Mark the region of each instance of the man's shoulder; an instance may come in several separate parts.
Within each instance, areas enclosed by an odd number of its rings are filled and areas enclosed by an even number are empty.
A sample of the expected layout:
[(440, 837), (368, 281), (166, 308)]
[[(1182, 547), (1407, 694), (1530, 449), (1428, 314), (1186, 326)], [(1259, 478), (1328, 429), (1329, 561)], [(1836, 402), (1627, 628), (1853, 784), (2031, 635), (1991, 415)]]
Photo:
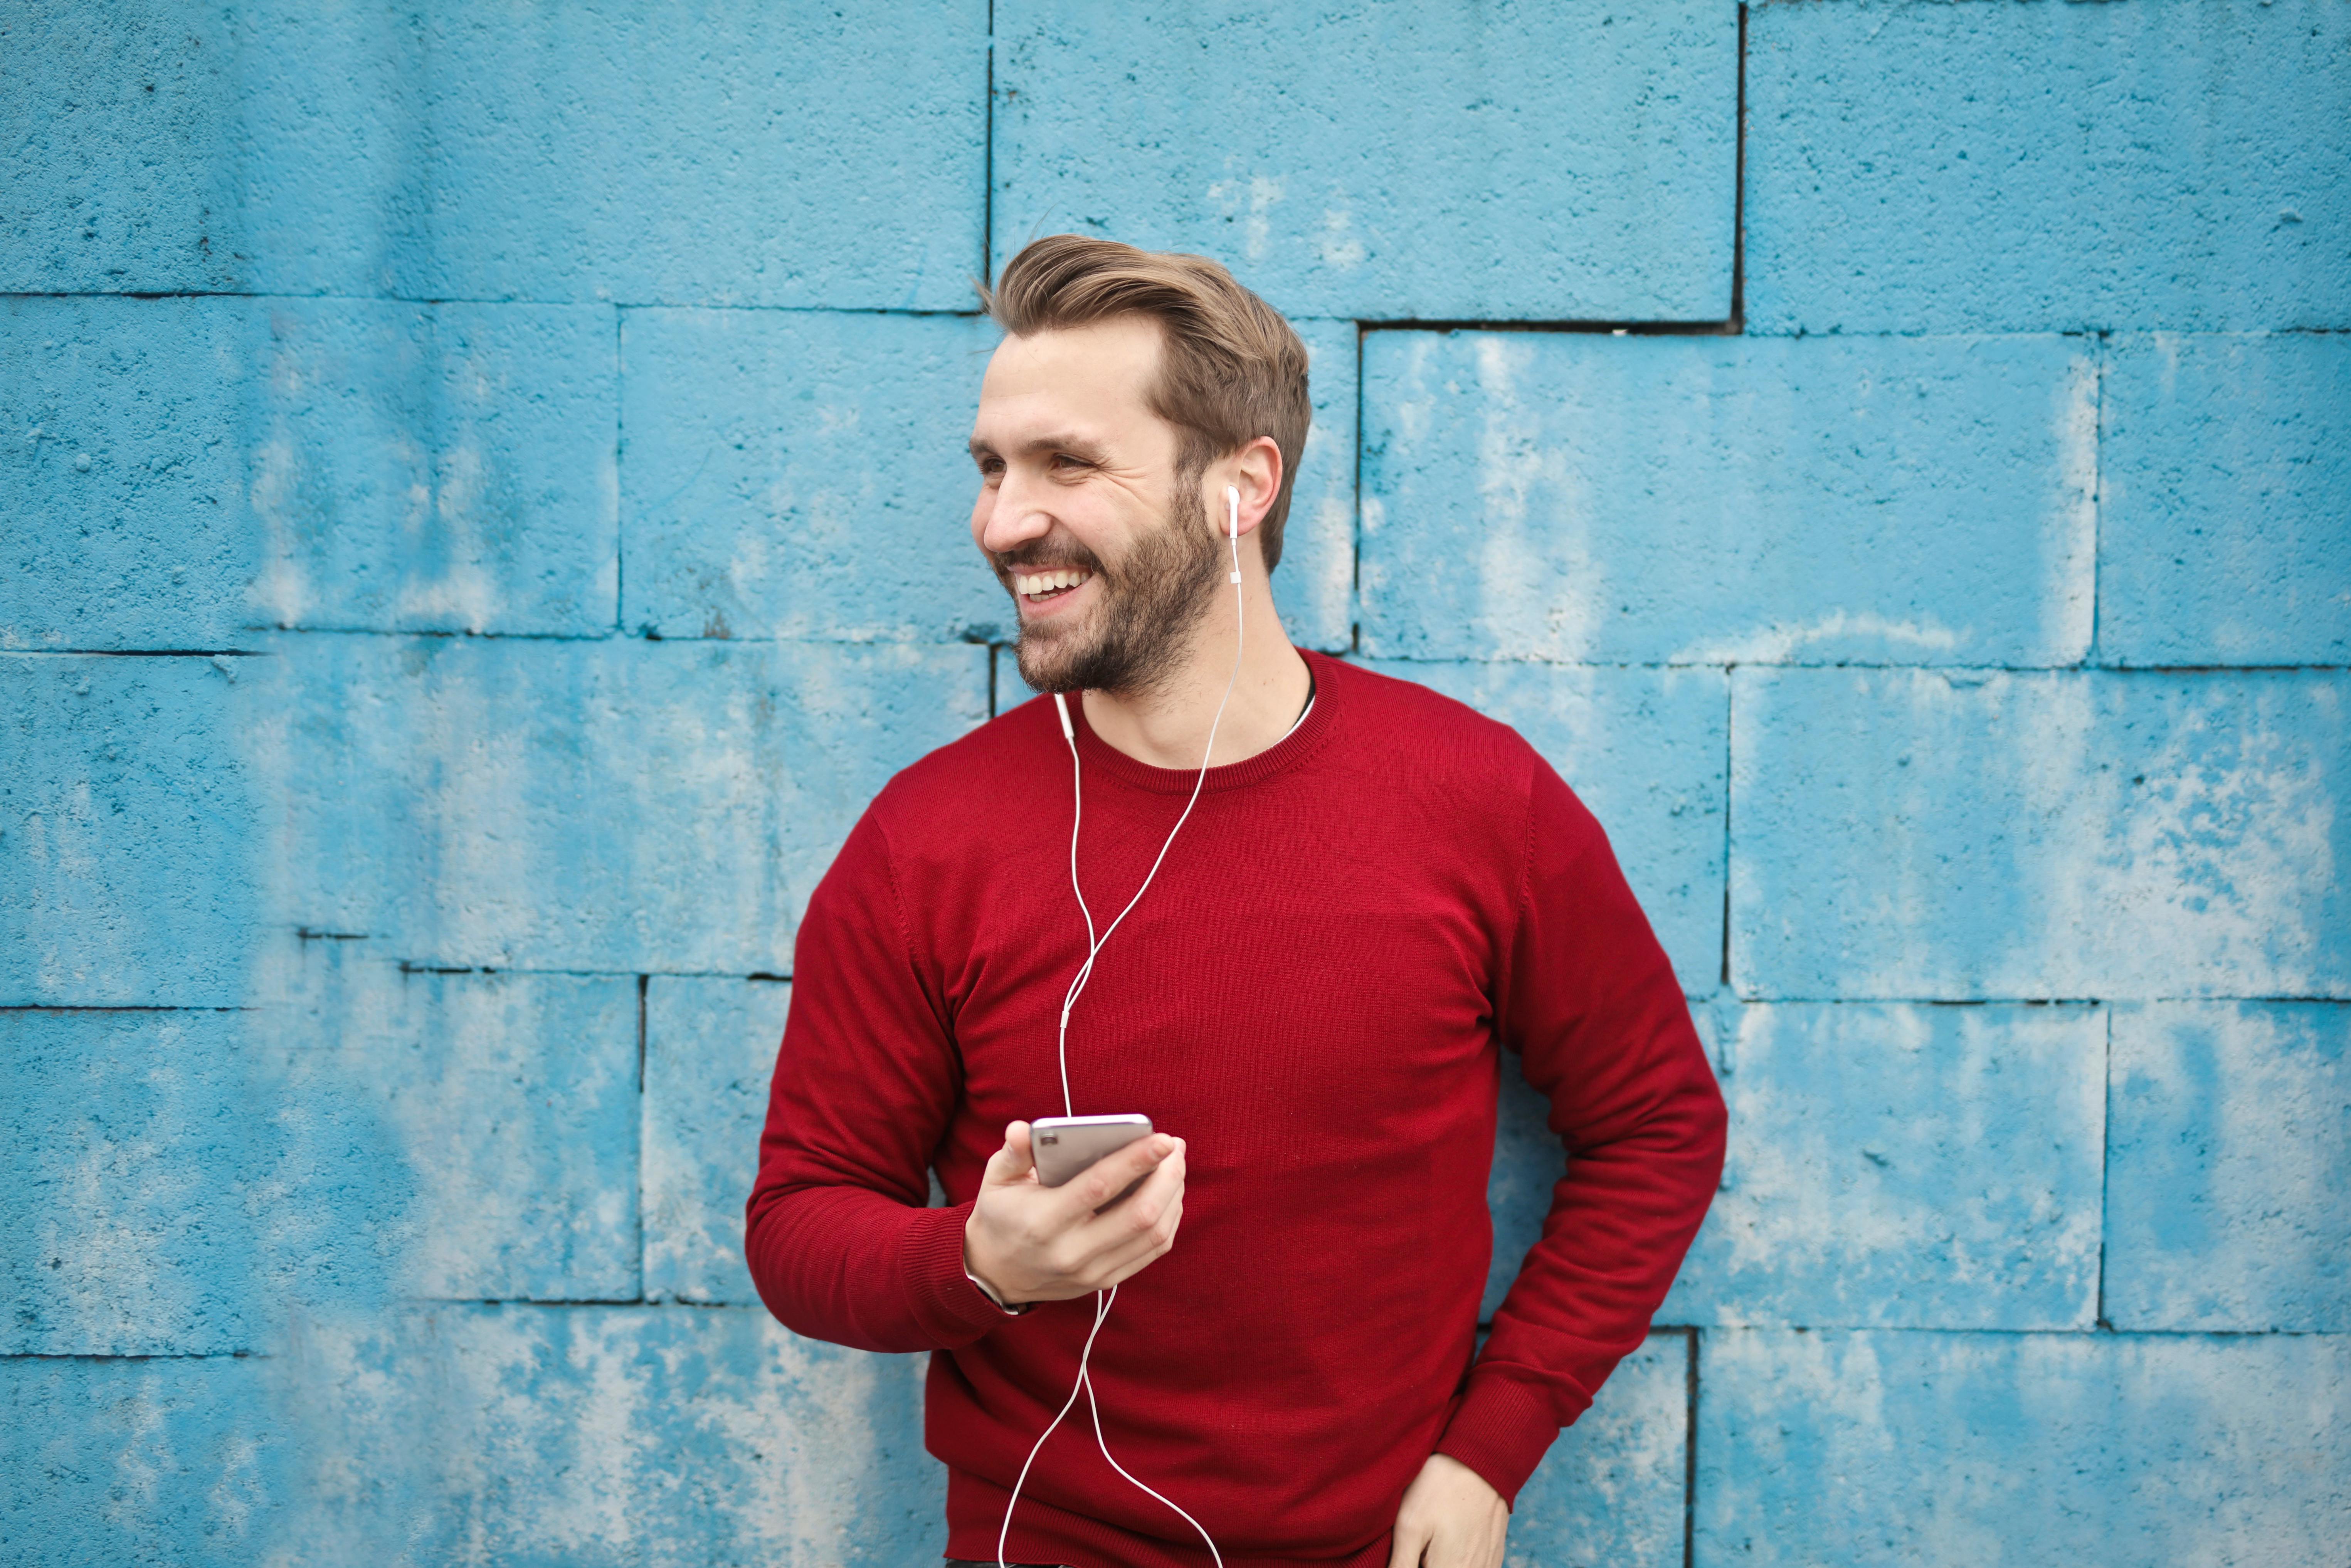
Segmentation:
[(1379, 737), (1399, 763), (1416, 772), (1437, 772), (1472, 783), (1522, 792), (1529, 771), (1541, 760), (1535, 749), (1516, 729), (1468, 704), (1410, 677), (1410, 666), (1375, 666), (1347, 663), (1348, 706), (1360, 711), (1364, 732)]
[[(989, 820), (999, 821), (1024, 803), (1019, 797), (1034, 789), (1061, 744), (1048, 699), (1036, 698), (1022, 703), (914, 760), (893, 776), (874, 799), (870, 812), (895, 841), (910, 835), (931, 838), (982, 829)], [(1054, 773), (1052, 778), (1066, 786), (1066, 773)]]

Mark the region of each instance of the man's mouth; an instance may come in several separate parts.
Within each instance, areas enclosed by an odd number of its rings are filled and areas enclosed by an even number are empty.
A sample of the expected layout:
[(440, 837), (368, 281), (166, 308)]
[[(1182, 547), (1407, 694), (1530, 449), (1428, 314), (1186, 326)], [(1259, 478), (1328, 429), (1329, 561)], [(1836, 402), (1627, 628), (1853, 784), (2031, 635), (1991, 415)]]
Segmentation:
[(1076, 589), (1091, 579), (1093, 573), (1086, 568), (1065, 568), (1032, 572), (1015, 571), (1011, 574), (1014, 590), (1024, 603), (1040, 606), (1053, 601)]

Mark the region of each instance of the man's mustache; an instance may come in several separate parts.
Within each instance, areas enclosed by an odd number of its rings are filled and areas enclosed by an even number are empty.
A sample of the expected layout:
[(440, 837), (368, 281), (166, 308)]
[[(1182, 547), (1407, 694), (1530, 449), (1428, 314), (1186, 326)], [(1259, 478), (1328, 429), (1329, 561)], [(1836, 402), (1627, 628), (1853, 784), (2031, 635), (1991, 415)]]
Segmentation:
[(1018, 571), (1034, 572), (1061, 570), (1084, 570), (1107, 576), (1098, 558), (1090, 552), (1024, 547), (1009, 552), (989, 552), (988, 559), (1000, 577)]

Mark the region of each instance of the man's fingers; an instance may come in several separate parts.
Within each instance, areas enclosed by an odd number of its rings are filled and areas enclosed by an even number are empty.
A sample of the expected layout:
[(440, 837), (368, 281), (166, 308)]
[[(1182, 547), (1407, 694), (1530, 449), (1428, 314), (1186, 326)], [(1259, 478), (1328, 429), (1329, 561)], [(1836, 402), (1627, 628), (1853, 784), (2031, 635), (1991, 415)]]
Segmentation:
[(1071, 1224), (1082, 1223), (1086, 1215), (1107, 1205), (1135, 1180), (1153, 1171), (1181, 1149), (1183, 1142), (1161, 1133), (1137, 1139), (1103, 1158), (1058, 1189), (1063, 1215)]
[(1004, 1145), (989, 1157), (984, 1177), (991, 1185), (1024, 1180), (1034, 1168), (1029, 1124), (1024, 1121), (1015, 1121), (1008, 1124)]
[(1125, 1281), (1170, 1249), (1181, 1218), (1180, 1197), (1153, 1226), (1118, 1241), (1092, 1261), (1096, 1289), (1106, 1289)]
[(1400, 1516), (1393, 1532), (1389, 1568), (1420, 1568), (1426, 1549), (1430, 1542), (1430, 1531), (1416, 1520)]
[[(1176, 1147), (1151, 1171), (1140, 1187), (1113, 1207), (1084, 1216), (1071, 1235), (1080, 1257), (1121, 1249), (1127, 1240), (1154, 1227), (1170, 1205), (1181, 1198), (1186, 1167), (1182, 1140), (1172, 1140)], [(1134, 1178), (1129, 1176), (1110, 1189), (1103, 1201), (1113, 1199)]]

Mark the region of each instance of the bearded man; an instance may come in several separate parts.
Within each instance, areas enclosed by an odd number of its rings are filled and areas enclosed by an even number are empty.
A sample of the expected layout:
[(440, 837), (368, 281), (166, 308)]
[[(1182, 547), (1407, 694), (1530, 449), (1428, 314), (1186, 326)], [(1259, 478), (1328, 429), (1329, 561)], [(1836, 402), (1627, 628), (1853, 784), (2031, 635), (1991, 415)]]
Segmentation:
[[(748, 1219), (747, 1256), (764, 1301), (795, 1332), (877, 1352), (929, 1352), (925, 1442), (947, 1468), (948, 1558), (1117, 1568), (1183, 1565), (1498, 1568), (1516, 1491), (1648, 1327), (1717, 1186), (1725, 1113), (1676, 978), (1591, 814), (1520, 736), (1442, 696), (1290, 644), (1269, 589), (1310, 416), (1305, 349), (1284, 319), (1213, 262), (1064, 235), (1029, 245), (983, 298), (1005, 335), (987, 371), (969, 444), (979, 473), (972, 536), (1018, 607), (1022, 678), (1069, 701), (1031, 700), (899, 773), (859, 821), (807, 911)], [(1543, 1228), (1479, 1347), (1479, 1309), (1492, 1241), (1486, 1204), (1502, 1049), (1517, 1051), (1571, 1156)], [(1145, 1113), (1157, 1129), (1058, 1187), (1037, 1177), (1029, 1120), (1065, 1108), (1081, 1113)], [(1146, 894), (1095, 954), (1089, 939), (1140, 888)]]

